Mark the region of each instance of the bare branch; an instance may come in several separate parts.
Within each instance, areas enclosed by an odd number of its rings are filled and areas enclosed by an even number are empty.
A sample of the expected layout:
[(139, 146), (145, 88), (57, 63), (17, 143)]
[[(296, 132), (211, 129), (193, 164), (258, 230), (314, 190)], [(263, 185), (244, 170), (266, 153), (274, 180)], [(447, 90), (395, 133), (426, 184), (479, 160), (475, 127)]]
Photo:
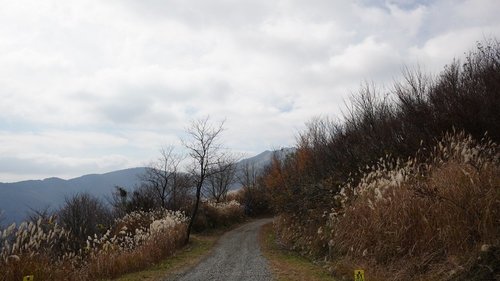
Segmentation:
[(208, 183), (205, 186), (205, 190), (208, 196), (213, 199), (217, 202), (219, 202), (225, 198), (231, 186), (236, 180), (237, 165), (236, 164), (236, 157), (229, 155), (223, 155), (217, 162), (214, 166), (210, 168), (207, 178)]
[(178, 171), (178, 167), (183, 158), (177, 154), (174, 153), (174, 146), (168, 146), (160, 149), (160, 158), (150, 164), (142, 178), (143, 184), (144, 187), (152, 190), (155, 197), (161, 207), (166, 208), (173, 209), (178, 205), (176, 201), (179, 189), (178, 183), (179, 183), (178, 179), (179, 175)]
[(182, 141), (184, 146), (188, 149), (188, 153), (193, 162), (191, 173), (195, 182), (196, 190), (196, 199), (191, 216), (190, 222), (188, 226), (186, 242), (189, 242), (189, 237), (198, 209), (201, 195), (201, 191), (205, 181), (210, 174), (211, 169), (220, 162), (224, 154), (222, 151), (222, 145), (218, 142), (221, 134), (224, 129), (224, 121), (217, 124), (211, 123), (209, 116), (204, 118), (195, 120), (191, 122), (190, 127), (186, 129), (189, 139)]

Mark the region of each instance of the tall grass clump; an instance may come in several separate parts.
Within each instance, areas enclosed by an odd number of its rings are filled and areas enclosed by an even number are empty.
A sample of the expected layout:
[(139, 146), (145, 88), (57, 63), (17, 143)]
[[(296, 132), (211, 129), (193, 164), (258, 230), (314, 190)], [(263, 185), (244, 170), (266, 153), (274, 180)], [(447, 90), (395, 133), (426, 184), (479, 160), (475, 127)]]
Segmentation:
[(36, 221), (24, 222), (17, 226), (13, 224), (0, 233), (0, 280), (4, 281), (13, 280), (22, 280), (24, 275), (32, 274), (37, 276), (41, 280), (64, 280), (67, 273), (73, 271), (79, 262), (80, 253), (76, 253), (72, 251), (72, 241), (70, 232), (66, 230), (56, 223), (53, 218), (46, 220), (40, 218)]
[(148, 212), (133, 212), (116, 221), (113, 227), (106, 231), (101, 235), (96, 234), (88, 237), (84, 247), (74, 250), (75, 241), (80, 240), (72, 236), (71, 231), (64, 228), (57, 224), (53, 218), (23, 223), (18, 227), (14, 224), (0, 233), (0, 281), (21, 280), (26, 275), (34, 275), (37, 280), (96, 280), (104, 278), (113, 278), (125, 273), (144, 268), (157, 262), (173, 254), (175, 250), (181, 247), (185, 238), (187, 218), (182, 213), (165, 210), (157, 210)]
[[(497, 249), (500, 245), (500, 167), (498, 147), (494, 142), (476, 142), (471, 137), (462, 133), (453, 135), (448, 133), (434, 148), (424, 163), (414, 159), (402, 163), (384, 159), (363, 176), (362, 180), (355, 186), (346, 185), (337, 199), (343, 202), (345, 206), (329, 213), (327, 222), (318, 238), (329, 246), (329, 258), (334, 259), (340, 257), (344, 265), (357, 266), (363, 265), (371, 269), (384, 280), (399, 280), (422, 274), (423, 280), (436, 279), (445, 280), (470, 269), (477, 263), (481, 250), (486, 251)], [(487, 277), (498, 273), (491, 266), (499, 263), (498, 259), (480, 261), (484, 267)]]
[(101, 237), (89, 237), (87, 241), (87, 245), (86, 249), (89, 254), (89, 261), (86, 269), (89, 277), (93, 280), (104, 278), (115, 278), (125, 273), (132, 272), (145, 268), (158, 262), (170, 256), (178, 249), (183, 246), (187, 227), (187, 218), (183, 213), (160, 209), (148, 212), (140, 211), (133, 212), (118, 220), (114, 231), (108, 231)]
[(243, 206), (236, 200), (232, 200), (224, 202), (217, 202), (210, 200), (205, 200), (201, 205), (196, 219), (193, 228), (197, 231), (201, 231), (213, 229), (222, 227), (226, 227), (242, 222), (246, 219)]

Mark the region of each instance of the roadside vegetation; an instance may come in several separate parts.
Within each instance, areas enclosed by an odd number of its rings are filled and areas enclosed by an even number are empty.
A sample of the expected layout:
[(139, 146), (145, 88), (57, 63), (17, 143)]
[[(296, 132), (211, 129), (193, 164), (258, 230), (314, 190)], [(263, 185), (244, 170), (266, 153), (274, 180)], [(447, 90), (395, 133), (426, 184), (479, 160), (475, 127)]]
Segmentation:
[[(70, 230), (62, 227), (53, 216), (46, 220), (41, 218), (33, 222), (25, 222), (18, 226), (12, 225), (0, 234), (2, 245), (0, 271), (0, 280), (22, 280), (23, 276), (34, 275), (39, 280), (101, 280), (114, 279), (124, 274), (148, 269), (152, 271), (166, 269), (172, 266), (189, 265), (194, 257), (199, 256), (207, 252), (214, 243), (217, 229), (224, 229), (245, 219), (243, 215), (243, 207), (234, 201), (216, 204), (205, 201), (200, 209), (203, 214), (195, 224), (197, 232), (210, 232), (196, 235), (193, 241), (185, 245), (187, 218), (183, 213), (159, 209), (148, 211), (133, 211), (114, 221), (111, 228), (103, 230), (88, 237), (82, 245)], [(179, 264), (179, 257), (170, 258), (181, 249), (180, 256), (187, 255), (189, 259), (183, 258)]]
[(500, 47), (499, 41), (491, 40), (479, 44), (463, 61), (454, 60), (437, 76), (426, 75), (418, 70), (404, 70), (405, 81), (397, 82), (386, 92), (378, 92), (374, 86), (368, 85), (353, 97), (343, 119), (337, 121), (326, 117), (317, 118), (307, 123), (306, 129), (297, 136), (297, 151), (285, 159), (275, 159), (259, 181), (262, 185), (263, 194), (278, 216), (274, 226), (277, 238), (286, 248), (321, 262), (340, 280), (351, 280), (354, 269), (363, 268), (368, 280), (498, 280), (500, 276), (500, 171), (498, 144), (500, 137)]
[(329, 273), (328, 270), (308, 259), (296, 252), (288, 249), (279, 244), (279, 240), (276, 239), (272, 223), (263, 226), (259, 234), (259, 242), (264, 255), (267, 259), (274, 277), (278, 281), (336, 281)]
[[(189, 238), (191, 231), (202, 233), (224, 229), (246, 220), (245, 207), (235, 200), (239, 195), (228, 195), (229, 187), (237, 179), (234, 170), (234, 159), (219, 143), (219, 135), (223, 129), (223, 123), (214, 125), (207, 118), (193, 121), (187, 131), (191, 138), (185, 141), (193, 164), (184, 172), (178, 170), (179, 163), (184, 157), (175, 154), (172, 147), (162, 149), (158, 160), (153, 162), (142, 177), (142, 184), (131, 191), (117, 186), (108, 203), (88, 194), (82, 193), (67, 198), (65, 204), (55, 211), (46, 210), (34, 210), (27, 220), (19, 225), (13, 224), (0, 231), (0, 281), (22, 280), (24, 276), (33, 275), (36, 280), (103, 280), (114, 279), (127, 273), (166, 268), (174, 265), (180, 259), (171, 257), (184, 247), (181, 254), (191, 258), (205, 253), (215, 240), (198, 235), (192, 244)], [(183, 259), (188, 264), (193, 262)]]
[(166, 277), (172, 277), (182, 272), (188, 268), (194, 267), (197, 264), (207, 255), (208, 255), (218, 240), (229, 228), (223, 227), (218, 229), (205, 231), (201, 233), (195, 233), (190, 240), (189, 244), (180, 249), (172, 256), (163, 260), (158, 263), (143, 270), (138, 271), (123, 275), (113, 280), (120, 281), (150, 281), (165, 280)]

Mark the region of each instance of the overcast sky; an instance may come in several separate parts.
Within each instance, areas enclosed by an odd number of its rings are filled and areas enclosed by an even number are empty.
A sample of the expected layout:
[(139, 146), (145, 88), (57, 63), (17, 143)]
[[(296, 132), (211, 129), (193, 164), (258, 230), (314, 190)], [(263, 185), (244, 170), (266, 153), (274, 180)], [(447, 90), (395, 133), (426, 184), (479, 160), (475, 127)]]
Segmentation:
[(106, 0), (0, 0), (0, 182), (6, 182), (55, 176), (65, 178), (144, 165), (156, 157), (161, 146), (172, 144), (180, 147), (179, 140), (190, 120), (208, 115), (215, 121), (227, 119), (223, 136), (227, 147), (250, 156), (268, 149), (294, 145), (296, 135), (312, 117), (322, 115), (337, 118), (350, 94), (356, 92), (364, 81), (374, 81), (378, 86), (388, 85), (399, 77), (402, 67), (420, 65), (425, 71), (436, 73), (454, 57), (463, 58), (466, 51), (473, 49), (477, 41), (500, 36), (500, 0), (443, 1), (311, 0), (306, 1), (264, 0)]

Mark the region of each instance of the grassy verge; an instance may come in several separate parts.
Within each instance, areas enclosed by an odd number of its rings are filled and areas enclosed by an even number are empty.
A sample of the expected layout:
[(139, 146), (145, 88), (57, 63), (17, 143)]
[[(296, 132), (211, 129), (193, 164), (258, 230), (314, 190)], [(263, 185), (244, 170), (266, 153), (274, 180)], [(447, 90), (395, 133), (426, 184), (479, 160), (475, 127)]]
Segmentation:
[(124, 275), (112, 280), (121, 281), (156, 281), (163, 280), (198, 264), (204, 257), (208, 255), (220, 237), (225, 233), (240, 226), (249, 221), (245, 221), (234, 225), (207, 231), (200, 234), (192, 234), (188, 245), (181, 249), (172, 256), (145, 270)]
[(263, 226), (260, 232), (259, 238), (262, 251), (264, 255), (269, 261), (274, 277), (279, 281), (293, 281), (297, 280), (310, 281), (334, 281), (335, 279), (324, 269), (320, 266), (314, 264), (310, 261), (294, 252), (283, 249), (276, 243), (276, 238), (272, 226), (272, 222)]
[(202, 234), (192, 235), (190, 243), (171, 257), (145, 270), (124, 275), (114, 280), (121, 281), (132, 281), (145, 280), (150, 281), (163, 280), (164, 278), (174, 274), (184, 269), (196, 265), (205, 256), (209, 253), (218, 239), (223, 233), (223, 231), (219, 231), (206, 234)]

